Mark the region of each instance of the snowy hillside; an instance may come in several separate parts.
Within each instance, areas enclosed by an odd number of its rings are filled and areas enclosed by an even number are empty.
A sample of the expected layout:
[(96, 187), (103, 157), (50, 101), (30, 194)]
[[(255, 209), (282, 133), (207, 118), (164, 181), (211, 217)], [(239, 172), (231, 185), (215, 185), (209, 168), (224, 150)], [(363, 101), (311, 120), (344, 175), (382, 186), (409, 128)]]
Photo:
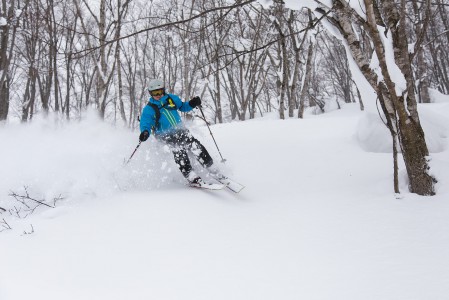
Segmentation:
[[(358, 105), (346, 105), (340, 110), (321, 115), (308, 114), (304, 120), (293, 119), (281, 121), (272, 116), (249, 121), (211, 126), (226, 163), (220, 165), (223, 171), (247, 187), (238, 195), (225, 190), (215, 192), (188, 188), (172, 160), (171, 154), (160, 149), (152, 138), (143, 144), (129, 165), (123, 168), (123, 160), (129, 156), (137, 144), (137, 133), (109, 126), (90, 116), (78, 123), (62, 124), (54, 120), (36, 120), (28, 125), (11, 125), (0, 128), (0, 206), (6, 210), (0, 216), (11, 228), (0, 233), (0, 300), (113, 300), (117, 299), (246, 300), (253, 299), (406, 300), (449, 299), (449, 152), (447, 142), (449, 123), (449, 102), (444, 99), (438, 103), (419, 107), (432, 156), (432, 172), (438, 177), (437, 196), (423, 197), (408, 193), (405, 172), (401, 171), (401, 195), (393, 194), (393, 173), (389, 134), (377, 116), (359, 111)], [(26, 191), (36, 199), (57, 200), (54, 208), (40, 206), (26, 218), (12, 217), (9, 212), (21, 204), (9, 194), (24, 195)], [(204, 124), (199, 121), (190, 125), (194, 135), (204, 142), (218, 163), (218, 153)]]

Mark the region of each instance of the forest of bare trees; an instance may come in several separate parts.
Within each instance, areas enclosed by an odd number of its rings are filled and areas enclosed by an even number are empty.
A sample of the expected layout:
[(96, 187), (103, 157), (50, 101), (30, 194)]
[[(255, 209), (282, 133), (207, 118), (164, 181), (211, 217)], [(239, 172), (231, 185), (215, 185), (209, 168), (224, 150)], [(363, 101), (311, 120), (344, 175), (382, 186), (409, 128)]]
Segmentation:
[[(292, 10), (286, 7), (282, 0), (274, 0), (269, 8), (253, 0), (180, 0), (152, 1), (128, 0), (1, 0), (0, 15), (0, 121), (12, 120), (31, 121), (34, 115), (52, 113), (69, 120), (80, 118), (88, 107), (96, 109), (101, 117), (110, 122), (119, 123), (134, 129), (138, 124), (138, 116), (148, 97), (145, 87), (151, 78), (162, 78), (166, 83), (167, 89), (185, 99), (198, 95), (202, 97), (204, 109), (212, 122), (218, 123), (255, 118), (269, 112), (277, 112), (280, 118), (302, 118), (306, 107), (315, 107), (317, 113), (325, 112), (328, 105), (357, 102), (364, 108), (363, 95), (352, 75), (347, 55), (354, 61), (377, 95), (396, 148), (401, 147), (413, 191), (419, 194), (433, 194), (433, 178), (426, 175), (428, 154), (415, 104), (430, 102), (429, 89), (449, 94), (449, 0), (360, 0), (357, 6), (362, 8), (362, 14), (345, 0), (317, 1), (317, 7)], [(396, 85), (385, 60), (384, 37), (388, 37), (394, 48), (394, 59), (406, 83), (405, 93), (398, 95), (395, 91)], [(377, 58), (382, 77), (369, 66), (373, 57)], [(338, 34), (325, 30), (332, 25)]]
[[(201, 95), (215, 123), (234, 119), (243, 120), (272, 111), (278, 111), (281, 118), (294, 116), (295, 109), (313, 106), (324, 112), (326, 102), (364, 102), (351, 75), (344, 47), (340, 41), (323, 29), (320, 13), (306, 8), (300, 11), (289, 10), (280, 0), (267, 9), (254, 1), (232, 1), (228, 0), (206, 1), (156, 1), (120, 0), (111, 1), (65, 0), (2, 0), (0, 31), (0, 120), (10, 119), (31, 120), (36, 113), (55, 112), (69, 119), (78, 118), (87, 106), (96, 108), (102, 117), (115, 122), (120, 120), (132, 128), (136, 126), (137, 116), (147, 98), (145, 87), (149, 79), (159, 77), (165, 80), (170, 90), (187, 99), (195, 95)], [(419, 102), (429, 102), (429, 87), (449, 94), (448, 49), (449, 35), (448, 4), (446, 0), (437, 0), (433, 2), (404, 1), (405, 32), (409, 40), (408, 45), (416, 45), (411, 67)], [(375, 49), (367, 30), (361, 27), (360, 34), (361, 47), (370, 55)]]

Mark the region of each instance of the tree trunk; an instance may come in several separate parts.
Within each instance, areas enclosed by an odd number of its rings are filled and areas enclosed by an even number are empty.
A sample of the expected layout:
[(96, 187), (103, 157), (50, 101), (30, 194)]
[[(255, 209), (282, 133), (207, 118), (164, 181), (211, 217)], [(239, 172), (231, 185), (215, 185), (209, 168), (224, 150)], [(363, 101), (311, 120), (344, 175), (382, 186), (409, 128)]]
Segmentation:
[(122, 7), (121, 0), (117, 0), (117, 26), (115, 34), (115, 39), (117, 39), (115, 56), (117, 68), (117, 85), (119, 105), (120, 115), (125, 125), (127, 123), (124, 105), (123, 98), (123, 91), (122, 72), (121, 54), (120, 41), (119, 39), (121, 35), (122, 17), (123, 14), (129, 1), (126, 1), (124, 5), (125, 7)]
[(313, 44), (312, 40), (310, 40), (309, 45), (307, 59), (305, 71), (303, 81), (302, 90), (301, 88), (300, 102), (298, 114), (298, 118), (303, 118), (304, 116), (305, 103), (305, 99), (308, 93), (310, 79), (311, 75), (312, 61), (314, 44)]
[(416, 33), (417, 39), (415, 46), (416, 63), (417, 67), (416, 74), (418, 85), (417, 85), (419, 100), (420, 103), (430, 103), (429, 86), (429, 81), (426, 62), (424, 56), (424, 49), (421, 45), (425, 35), (425, 32), (428, 27), (430, 20), (429, 15), (427, 18), (423, 16), (422, 12), (424, 7), (427, 12), (428, 16), (430, 13), (430, 1), (424, 1), (423, 3), (419, 3), (414, 0), (412, 3), (414, 14), (416, 18), (415, 22), (414, 27)]
[[(377, 93), (387, 119), (391, 123), (390, 130), (393, 137), (397, 134), (399, 138), (399, 144), (401, 148), (409, 180), (409, 190), (420, 195), (433, 195), (435, 179), (427, 173), (429, 169), (427, 158), (429, 153), (424, 138), (424, 133), (420, 124), (414, 90), (414, 84), (408, 52), (408, 47), (405, 32), (405, 25), (404, 15), (400, 15), (393, 1), (384, 0), (382, 4), (382, 14), (391, 33), (395, 63), (399, 68), (406, 83), (401, 95), (397, 95), (396, 88), (400, 89), (399, 83), (393, 81), (387, 65), (385, 49), (377, 24), (372, 0), (364, 0), (367, 16), (366, 21), (357, 15), (344, 0), (334, 0), (335, 17), (329, 19), (340, 31), (348, 45), (350, 52), (362, 73)], [(353, 19), (357, 19), (367, 31), (373, 43), (383, 78), (380, 80), (375, 72), (371, 69), (366, 55), (361, 48), (361, 44), (353, 29)]]
[(106, 106), (106, 102), (107, 96), (106, 97), (107, 85), (107, 79), (106, 48), (105, 44), (106, 40), (106, 0), (100, 0), (100, 16), (98, 25), (99, 35), (99, 53), (100, 51), (99, 60), (99, 66), (97, 74), (97, 91), (96, 102), (99, 109), (101, 119), (105, 117)]
[(15, 16), (15, 0), (2, 0), (2, 11), (6, 13), (7, 24), (0, 27), (0, 121), (7, 119), (9, 111), (10, 93), (10, 83), (11, 79), (10, 70), (10, 65), (12, 57), (12, 51), (15, 45), (16, 27), (17, 26), (14, 20)]

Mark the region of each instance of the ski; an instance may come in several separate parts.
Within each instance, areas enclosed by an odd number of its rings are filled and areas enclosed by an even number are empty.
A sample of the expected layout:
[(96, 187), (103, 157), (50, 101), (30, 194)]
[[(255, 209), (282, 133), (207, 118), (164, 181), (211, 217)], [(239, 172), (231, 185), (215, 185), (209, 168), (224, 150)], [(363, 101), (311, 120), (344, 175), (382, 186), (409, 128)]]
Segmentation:
[(221, 184), (211, 183), (201, 182), (203, 183), (189, 183), (188, 185), (189, 187), (205, 189), (210, 190), (222, 190), (225, 186), (225, 184)]
[(215, 180), (219, 182), (225, 186), (230, 190), (235, 193), (239, 193), (245, 186), (233, 180), (228, 177), (221, 174), (216, 174), (210, 173), (210, 176), (214, 178)]

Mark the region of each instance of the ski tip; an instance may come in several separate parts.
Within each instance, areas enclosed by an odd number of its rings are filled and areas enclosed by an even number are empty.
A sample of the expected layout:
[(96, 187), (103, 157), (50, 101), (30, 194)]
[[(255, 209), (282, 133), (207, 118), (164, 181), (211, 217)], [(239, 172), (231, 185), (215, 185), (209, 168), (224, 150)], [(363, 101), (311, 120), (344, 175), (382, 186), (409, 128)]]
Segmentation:
[(235, 189), (235, 193), (239, 193), (246, 187), (244, 186), (239, 187), (241, 188)]
[(226, 187), (231, 191), (235, 193), (239, 193), (246, 187), (241, 185), (237, 187), (236, 186), (227, 185)]

